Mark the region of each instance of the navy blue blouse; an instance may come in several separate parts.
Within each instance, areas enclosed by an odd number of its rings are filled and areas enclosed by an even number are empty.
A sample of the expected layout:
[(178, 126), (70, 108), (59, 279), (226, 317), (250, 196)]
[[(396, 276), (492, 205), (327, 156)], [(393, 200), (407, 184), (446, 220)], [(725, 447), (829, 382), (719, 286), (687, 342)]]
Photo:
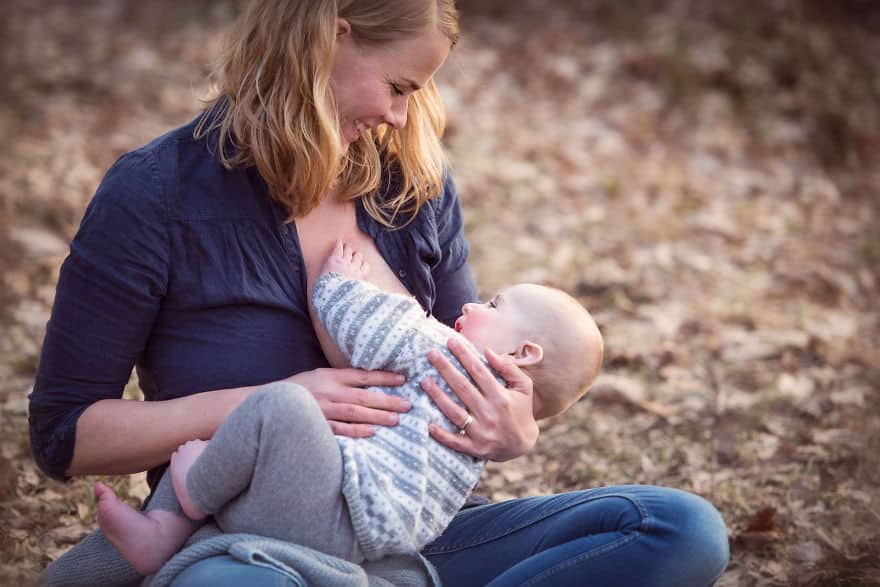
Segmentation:
[[(206, 139), (193, 140), (195, 121), (121, 157), (108, 172), (91, 201), (62, 267), (30, 405), (29, 419), (32, 450), (39, 467), (53, 478), (64, 479), (73, 455), (77, 419), (90, 404), (103, 399), (120, 398), (135, 364), (146, 400), (164, 400), (208, 390), (261, 384), (327, 365), (308, 314), (305, 269), (294, 223), (285, 223), (286, 211), (269, 197), (268, 188), (254, 168), (225, 170), (210, 150)], [(357, 207), (357, 225), (374, 240), (379, 252), (425, 309), (447, 324), (453, 323), (463, 303), (476, 299), (476, 289), (467, 261), (469, 249), (462, 232), (463, 224), (456, 188), (447, 173), (442, 194), (421, 208), (412, 223), (393, 231), (372, 220), (360, 202)]]

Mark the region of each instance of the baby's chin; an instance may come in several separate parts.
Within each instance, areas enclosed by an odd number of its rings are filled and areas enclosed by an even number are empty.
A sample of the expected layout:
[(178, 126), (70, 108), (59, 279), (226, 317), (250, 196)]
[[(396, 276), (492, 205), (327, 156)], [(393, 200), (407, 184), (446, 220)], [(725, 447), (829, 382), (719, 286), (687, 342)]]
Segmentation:
[(462, 336), (471, 343), (476, 349), (479, 353), (484, 355), (486, 350), (487, 346), (486, 344), (482, 342), (477, 340), (473, 340), (469, 338), (465, 335)]

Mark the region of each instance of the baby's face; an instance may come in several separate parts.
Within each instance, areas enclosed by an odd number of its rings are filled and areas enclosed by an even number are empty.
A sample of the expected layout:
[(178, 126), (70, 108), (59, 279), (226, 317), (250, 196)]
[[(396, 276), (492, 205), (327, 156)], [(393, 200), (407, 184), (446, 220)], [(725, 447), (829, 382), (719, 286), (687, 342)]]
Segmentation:
[(522, 341), (523, 325), (528, 323), (528, 309), (534, 301), (536, 292), (530, 290), (528, 285), (522, 284), (504, 289), (487, 302), (480, 304), (468, 303), (463, 306), (461, 315), (455, 322), (454, 329), (475, 345), (480, 352), (484, 352), (487, 347), (500, 354), (512, 353)]

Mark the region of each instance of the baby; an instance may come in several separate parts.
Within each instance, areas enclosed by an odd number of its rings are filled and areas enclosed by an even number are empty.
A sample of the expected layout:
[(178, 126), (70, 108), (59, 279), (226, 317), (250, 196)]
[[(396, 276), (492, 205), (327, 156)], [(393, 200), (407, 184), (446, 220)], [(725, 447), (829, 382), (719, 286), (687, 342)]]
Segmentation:
[[(181, 446), (172, 457), (168, 475), (184, 515), (158, 508), (141, 513), (120, 501), (106, 485), (96, 485), (100, 529), (140, 574), (153, 574), (178, 550), (206, 516), (213, 515), (221, 531), (257, 534), (300, 544), (357, 563), (421, 549), (442, 533), (478, 481), (484, 462), (450, 449), (431, 439), (428, 432), (430, 422), (466, 434), (468, 426), (479, 425), (471, 416), (457, 426), (447, 420), (418, 385), (425, 376), (443, 382), (427, 358), (428, 350), (439, 349), (463, 372), (467, 374), (445, 345), (450, 337), (464, 337), (481, 356), (486, 348), (511, 357), (534, 381), (533, 409), (536, 420), (563, 412), (587, 390), (601, 366), (603, 350), (602, 336), (588, 312), (576, 300), (556, 289), (523, 283), (506, 289), (484, 304), (465, 304), (453, 330), (427, 315), (413, 298), (381, 291), (363, 280), (369, 272), (365, 260), (348, 245), (338, 242), (326, 261), (313, 290), (313, 306), (323, 327), (355, 368), (392, 370), (407, 376), (406, 385), (381, 390), (408, 399), (412, 406), (395, 427), (380, 427), (371, 438), (335, 437), (310, 392), (297, 385), (283, 381), (259, 388), (230, 415), (210, 441), (191, 441)], [(157, 490), (170, 487), (165, 478)]]

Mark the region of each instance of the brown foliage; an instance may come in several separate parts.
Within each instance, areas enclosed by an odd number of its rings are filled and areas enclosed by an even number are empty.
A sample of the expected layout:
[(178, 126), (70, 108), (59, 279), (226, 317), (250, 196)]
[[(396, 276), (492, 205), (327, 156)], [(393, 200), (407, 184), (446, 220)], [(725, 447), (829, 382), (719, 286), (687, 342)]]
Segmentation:
[[(843, 2), (704, 3), (663, 0), (583, 2), (463, 2), (464, 38), (440, 77), (451, 120), (447, 140), (463, 197), (474, 266), (484, 293), (520, 280), (552, 282), (576, 294), (596, 315), (607, 341), (606, 369), (593, 391), (564, 415), (544, 423), (537, 451), (510, 463), (489, 466), (482, 489), (495, 499), (615, 483), (657, 483), (695, 491), (717, 504), (729, 526), (733, 559), (720, 585), (872, 585), (878, 583), (880, 494), (880, 374), (878, 284), (880, 277), (878, 50), (877, 3), (854, 0)], [(92, 0), (74, 3), (13, 0), (0, 32), (4, 46), (0, 130), (9, 139), (0, 155), (0, 307), (5, 307), (0, 345), (0, 582), (21, 583), (95, 525), (90, 478), (63, 485), (47, 480), (33, 468), (26, 438), (26, 403), (59, 264), (85, 204), (112, 159), (193, 116), (221, 30), (240, 3)], [(144, 495), (143, 478), (112, 480), (134, 503)]]

